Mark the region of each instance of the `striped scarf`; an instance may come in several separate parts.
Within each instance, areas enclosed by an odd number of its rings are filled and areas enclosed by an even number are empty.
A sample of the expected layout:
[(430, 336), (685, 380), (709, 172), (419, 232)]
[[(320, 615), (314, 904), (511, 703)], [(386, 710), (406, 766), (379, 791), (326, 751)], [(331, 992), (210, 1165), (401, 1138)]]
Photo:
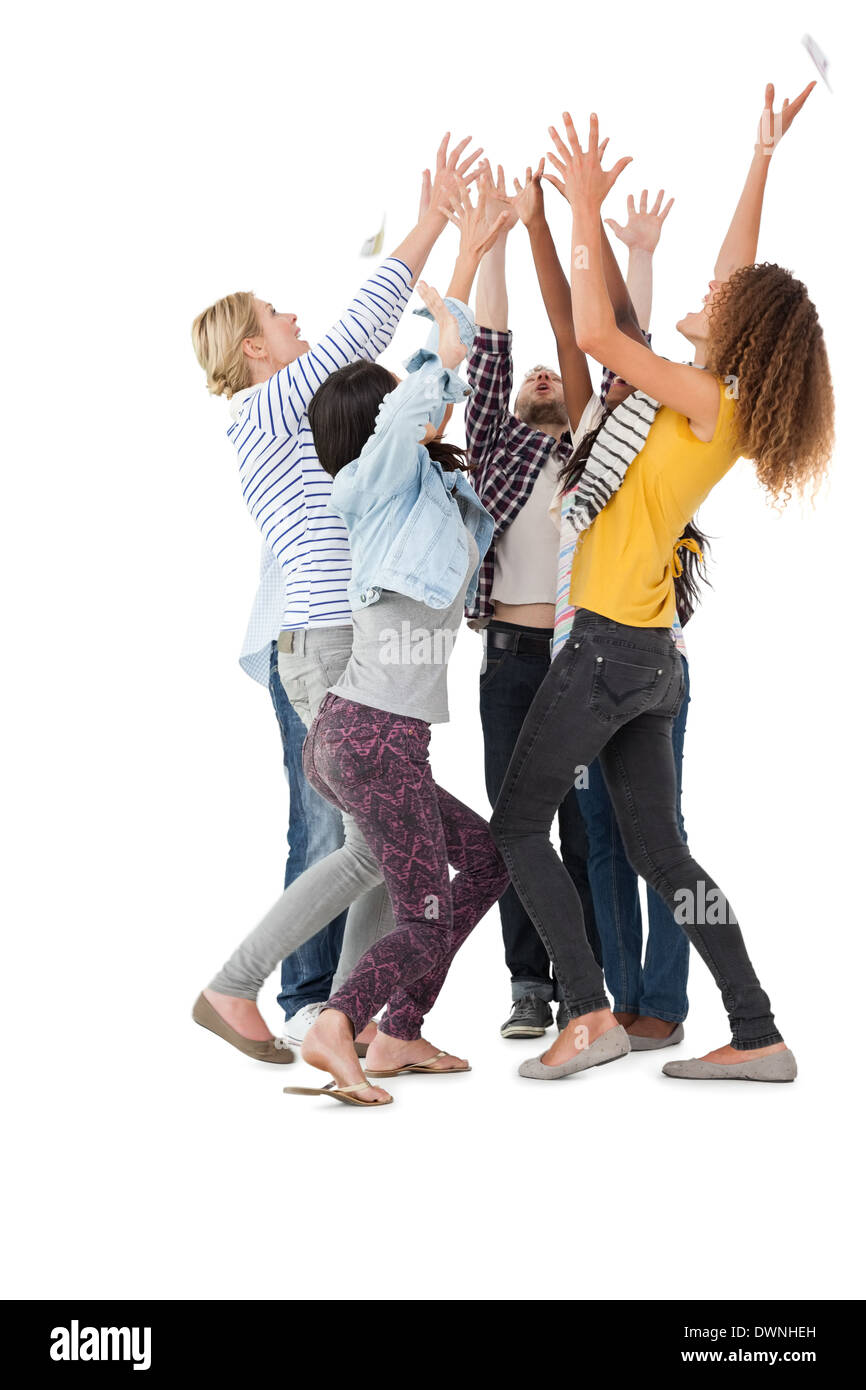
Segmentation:
[(575, 555), (586, 531), (623, 482), (628, 467), (643, 447), (660, 406), (659, 402), (637, 389), (612, 412), (599, 430), (579, 481), (569, 496), (570, 502), (563, 519), (569, 522), (577, 534)]
[(560, 498), (560, 543), (552, 656), (556, 655), (569, 634), (575, 610), (568, 598), (574, 557), (591, 523), (622, 484), (627, 469), (642, 449), (659, 407), (659, 402), (636, 390), (610, 414), (599, 430), (580, 479), (574, 487)]

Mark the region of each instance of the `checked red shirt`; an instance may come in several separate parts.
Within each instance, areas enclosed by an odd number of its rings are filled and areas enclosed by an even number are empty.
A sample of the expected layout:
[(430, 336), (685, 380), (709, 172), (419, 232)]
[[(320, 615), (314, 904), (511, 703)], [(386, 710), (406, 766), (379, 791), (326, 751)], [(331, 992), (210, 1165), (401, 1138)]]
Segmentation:
[(468, 378), (472, 391), (464, 414), (470, 475), (477, 494), (494, 519), (493, 539), (481, 565), (475, 601), (466, 611), (466, 616), (480, 627), (493, 616), (492, 594), (496, 541), (517, 516), (529, 497), (543, 464), (552, 456), (564, 463), (570, 458), (573, 446), (567, 432), (560, 441), (521, 422), (509, 407), (513, 381), (511, 333), (478, 327), (467, 363)]

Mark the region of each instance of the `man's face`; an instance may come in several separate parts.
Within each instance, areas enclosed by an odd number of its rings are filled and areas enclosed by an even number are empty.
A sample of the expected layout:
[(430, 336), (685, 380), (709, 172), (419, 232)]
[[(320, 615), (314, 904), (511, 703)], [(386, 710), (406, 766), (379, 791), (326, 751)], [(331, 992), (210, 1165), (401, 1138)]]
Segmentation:
[(551, 369), (543, 366), (536, 366), (527, 373), (522, 383), (515, 402), (515, 413), (525, 424), (532, 426), (560, 424), (565, 428), (568, 424), (561, 377)]

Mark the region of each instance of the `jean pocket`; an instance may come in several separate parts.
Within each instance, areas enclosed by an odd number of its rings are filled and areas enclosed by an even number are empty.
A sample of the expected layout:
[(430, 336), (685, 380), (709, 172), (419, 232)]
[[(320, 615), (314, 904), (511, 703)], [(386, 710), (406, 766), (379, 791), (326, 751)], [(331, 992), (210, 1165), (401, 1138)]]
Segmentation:
[(507, 654), (506, 650), (494, 650), (486, 654), (485, 660), (480, 672), (479, 690), (483, 691), (493, 680), (501, 668)]
[(659, 694), (670, 674), (663, 668), (651, 667), (598, 655), (595, 661), (589, 704), (596, 716), (604, 720), (622, 722), (634, 717), (657, 702)]

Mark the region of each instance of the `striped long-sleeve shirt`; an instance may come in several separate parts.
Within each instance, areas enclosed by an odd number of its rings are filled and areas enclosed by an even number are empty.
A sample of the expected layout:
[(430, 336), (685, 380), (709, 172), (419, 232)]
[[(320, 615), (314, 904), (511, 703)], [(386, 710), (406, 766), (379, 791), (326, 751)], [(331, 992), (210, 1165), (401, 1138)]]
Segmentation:
[(347, 527), (330, 506), (333, 481), (317, 460), (307, 413), (312, 396), (325, 379), (340, 367), (364, 357), (373, 361), (388, 347), (411, 292), (412, 271), (400, 261), (391, 257), (364, 284), (341, 318), (315, 346), (249, 394), (227, 433), (237, 451), (243, 496), (253, 517), (281, 567), (284, 591), (283, 630), (352, 623), (347, 591), (351, 568)]

